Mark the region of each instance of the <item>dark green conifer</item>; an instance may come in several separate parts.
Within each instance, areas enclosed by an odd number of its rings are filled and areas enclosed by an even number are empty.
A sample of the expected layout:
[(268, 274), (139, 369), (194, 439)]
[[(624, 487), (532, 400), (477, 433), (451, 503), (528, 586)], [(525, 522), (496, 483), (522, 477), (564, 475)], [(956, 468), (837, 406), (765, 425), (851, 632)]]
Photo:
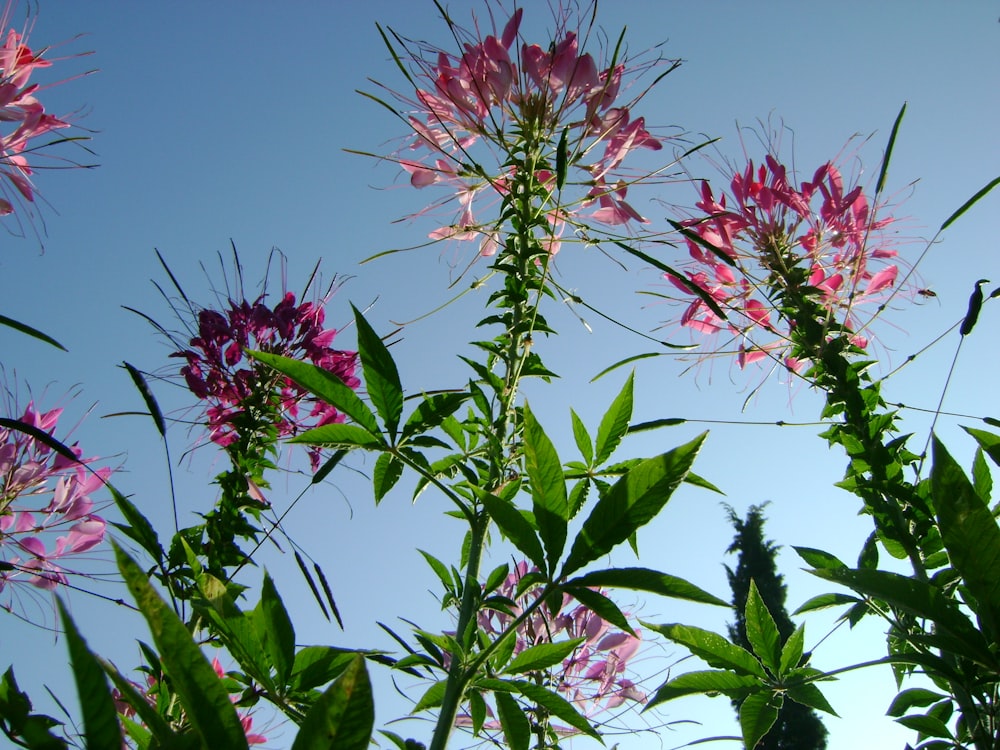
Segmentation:
[[(766, 519), (763, 514), (763, 505), (750, 507), (745, 519), (741, 520), (732, 507), (728, 508), (730, 520), (736, 532), (733, 542), (728, 549), (727, 553), (740, 553), (736, 569), (726, 568), (733, 597), (733, 605), (736, 621), (729, 628), (730, 640), (744, 648), (750, 648), (746, 633), (744, 612), (751, 580), (755, 582), (762, 599), (773, 616), (783, 642), (796, 629), (785, 608), (786, 590), (782, 575), (777, 572), (776, 557), (779, 547), (764, 537), (763, 528)], [(825, 750), (827, 731), (817, 714), (810, 708), (786, 698), (774, 725), (754, 750)]]

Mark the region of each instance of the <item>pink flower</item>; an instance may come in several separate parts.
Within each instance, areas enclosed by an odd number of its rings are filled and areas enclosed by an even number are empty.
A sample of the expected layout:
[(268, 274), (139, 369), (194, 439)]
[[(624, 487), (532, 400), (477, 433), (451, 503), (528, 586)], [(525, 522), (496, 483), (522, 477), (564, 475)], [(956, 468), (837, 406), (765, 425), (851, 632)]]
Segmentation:
[[(33, 170), (28, 161), (27, 154), (38, 155), (42, 148), (31, 141), (52, 131), (69, 127), (70, 122), (46, 112), (43, 105), (35, 96), (39, 89), (39, 84), (29, 82), (36, 70), (49, 67), (53, 64), (27, 46), (27, 32), (10, 28), (14, 15), (17, 0), (8, 0), (0, 13), (0, 34), (5, 34), (0, 50), (0, 123), (11, 130), (0, 130), (0, 215), (13, 214), (17, 201), (34, 202), (35, 190), (31, 180)], [(14, 187), (14, 192), (9, 191), (7, 185)]]
[[(453, 196), (432, 204), (435, 209), (457, 198), (458, 216), (430, 233), (430, 239), (478, 242), (509, 230), (502, 221), (476, 219), (472, 211), (472, 195), (486, 194), (487, 200), (509, 200), (511, 183), (528, 184), (540, 205), (538, 234), (568, 223), (577, 227), (592, 222), (628, 229), (646, 221), (625, 198), (627, 190), (645, 177), (645, 172), (629, 172), (622, 166), (636, 149), (662, 149), (662, 139), (648, 132), (643, 117), (633, 118), (630, 111), (642, 94), (628, 101), (618, 101), (637, 73), (662, 62), (640, 63), (625, 59), (599, 59), (580, 48), (590, 29), (574, 29), (570, 9), (556, 7), (554, 39), (543, 44), (519, 43), (524, 8), (518, 8), (499, 31), (491, 11), (492, 29), (478, 22), (471, 31), (447, 21), (459, 45), (454, 52), (397, 38), (405, 48), (395, 53), (412, 67), (413, 91), (392, 93), (405, 107), (401, 115), (412, 127), (406, 150), (393, 156), (417, 189), (443, 185)], [(563, 183), (556, 186), (558, 143), (566, 132), (567, 170)], [(558, 237), (537, 237), (542, 247), (558, 248)], [(482, 256), (501, 249), (492, 240), (481, 249)], [(518, 172), (528, 157), (535, 168)], [(601, 154), (595, 163), (587, 163), (588, 154)], [(580, 210), (595, 203), (599, 206), (589, 214)]]
[[(94, 458), (84, 459), (78, 445), (71, 449), (79, 460), (73, 461), (26, 432), (10, 427), (0, 427), (0, 596), (12, 584), (23, 581), (37, 588), (48, 590), (67, 584), (72, 570), (66, 565), (72, 557), (92, 550), (103, 542), (106, 530), (106, 520), (94, 513), (92, 495), (103, 487), (112, 473), (110, 468), (91, 468)], [(62, 409), (39, 412), (31, 401), (16, 421), (54, 437)], [(2, 602), (0, 606), (10, 609), (10, 602)]]
[[(295, 294), (283, 289), (280, 300), (271, 308), (266, 303), (266, 292), (251, 302), (244, 298), (229, 298), (220, 310), (204, 309), (198, 311), (194, 322), (195, 332), (184, 349), (169, 355), (186, 360), (179, 371), (190, 391), (199, 399), (206, 402), (205, 415), (211, 441), (222, 447), (226, 447), (258, 430), (276, 429), (279, 436), (292, 436), (306, 429), (342, 420), (343, 416), (331, 406), (312, 397), (291, 380), (244, 356), (244, 349), (255, 349), (307, 361), (334, 374), (350, 387), (357, 388), (360, 381), (355, 377), (356, 353), (332, 348), (337, 330), (325, 327), (325, 306), (336, 289), (332, 284), (326, 294), (312, 302), (297, 303)], [(320, 453), (319, 448), (310, 448), (308, 452), (313, 471), (319, 467)]]
[[(583, 643), (563, 662), (562, 666), (536, 678), (575, 703), (580, 711), (589, 716), (617, 707), (628, 700), (644, 703), (647, 696), (624, 676), (629, 662), (636, 654), (641, 644), (641, 639), (616, 628), (583, 605), (572, 606), (574, 600), (566, 594), (559, 610), (555, 612), (544, 606), (539, 607), (517, 627), (514, 655), (532, 646), (567, 639), (584, 638)], [(530, 588), (515, 599), (519, 581), (532, 570), (525, 561), (520, 561), (494, 594), (513, 603), (506, 609), (484, 609), (478, 614), (478, 626), (492, 638), (505, 631), (541, 594), (541, 587)]]
[[(798, 372), (805, 364), (802, 358), (791, 356), (791, 339), (799, 313), (775, 305), (777, 300), (788, 306), (797, 295), (814, 300), (822, 311), (818, 322), (834, 335), (846, 332), (855, 346), (868, 347), (869, 337), (860, 334), (859, 307), (882, 302), (894, 292), (899, 269), (886, 230), (894, 220), (872, 207), (861, 185), (846, 185), (842, 173), (831, 161), (820, 166), (808, 180), (796, 188), (786, 168), (770, 153), (759, 166), (749, 160), (745, 168), (729, 175), (729, 192), (718, 197), (708, 181), (702, 181), (696, 206), (702, 213), (681, 222), (690, 234), (686, 240), (690, 258), (682, 277), (666, 275), (688, 304), (678, 322), (701, 334), (727, 334), (736, 345), (738, 367), (770, 359)], [(717, 309), (708, 304), (709, 297)]]

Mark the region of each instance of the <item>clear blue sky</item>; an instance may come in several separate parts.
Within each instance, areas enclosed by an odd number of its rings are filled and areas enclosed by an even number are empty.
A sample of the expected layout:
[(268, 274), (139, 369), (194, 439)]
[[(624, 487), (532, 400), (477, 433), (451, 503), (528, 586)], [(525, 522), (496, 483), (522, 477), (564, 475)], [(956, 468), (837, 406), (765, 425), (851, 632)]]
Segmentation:
[[(170, 324), (171, 314), (149, 281), (165, 281), (152, 250), (158, 248), (193, 298), (207, 301), (205, 274), (233, 239), (253, 280), (272, 245), (288, 254), (290, 287), (299, 288), (318, 257), (327, 273), (354, 275), (331, 305), (327, 318), (335, 325), (349, 321), (348, 301), (373, 307), (369, 319), (383, 333), (432, 309), (446, 298), (452, 249), (430, 248), (359, 267), (360, 260), (382, 250), (419, 243), (435, 223), (391, 223), (424, 203), (392, 167), (341, 150), (389, 151), (402, 131), (388, 113), (354, 92), (374, 89), (366, 78), (403, 85), (374, 28), (377, 21), (411, 37), (446, 44), (448, 35), (430, 0), (375, 0), (366, 3), (164, 2), (42, 0), (32, 40), (36, 45), (87, 36), (58, 48), (59, 53), (94, 50), (94, 55), (59, 63), (46, 80), (98, 67), (99, 73), (43, 92), (47, 107), (58, 114), (82, 109), (98, 169), (38, 174), (46, 231), (43, 254), (33, 239), (5, 238), (0, 258), (0, 312), (45, 330), (71, 349), (64, 353), (1, 329), (2, 362), (8, 373), (55, 397), (79, 383), (82, 391), (68, 411), (97, 407), (77, 433), (86, 450), (124, 466), (116, 481), (166, 532), (171, 521), (163, 458), (153, 427), (139, 418), (98, 416), (143, 408), (119, 362), (127, 360), (145, 371), (164, 371), (168, 349), (124, 304)], [(909, 102), (890, 174), (890, 192), (900, 195), (913, 257), (953, 210), (1000, 172), (995, 123), (1000, 122), (1000, 25), (996, 2), (718, 2), (628, 0), (602, 3), (598, 20), (614, 37), (623, 25), (633, 53), (664, 43), (663, 54), (686, 61), (643, 102), (646, 123), (723, 137), (722, 153), (739, 154), (735, 125), (780, 117), (794, 132), (795, 159), (805, 174), (837, 154), (853, 134), (876, 135), (861, 152), (869, 178), (874, 174), (901, 103)], [(306, 497), (288, 519), (289, 530), (326, 569), (349, 630), (343, 634), (323, 622), (289, 559), (269, 552), (264, 561), (293, 609), (300, 642), (390, 648), (373, 623), (407, 617), (430, 629), (448, 626), (428, 590), (435, 585), (414, 547), (450, 560), (458, 556), (459, 530), (436, 498), (425, 496), (414, 506), (402, 491), (374, 510), (369, 486), (357, 473), (341, 472), (321, 491)], [(737, 510), (770, 500), (768, 532), (779, 544), (821, 547), (852, 560), (869, 530), (852, 497), (833, 488), (844, 462), (815, 436), (818, 428), (711, 424), (712, 436), (695, 469), (724, 489)], [(989, 231), (999, 200), (992, 195), (953, 227), (922, 261), (918, 273), (937, 298), (889, 310), (881, 330), (891, 363), (898, 366), (962, 317), (975, 279), (1000, 280), (996, 243)], [(740, 414), (751, 379), (725, 364), (680, 376), (686, 364), (661, 357), (638, 367), (638, 420), (677, 416), (702, 420), (812, 421), (820, 410), (817, 396), (772, 383)], [(613, 360), (648, 350), (647, 345), (589, 315), (590, 335), (565, 311), (550, 315), (564, 336), (538, 344), (546, 363), (564, 377), (536, 409), (570, 459), (569, 407), (594, 426), (625, 372), (590, 385), (588, 380)], [(716, 496), (686, 488), (639, 538), (643, 564), (683, 576), (720, 595), (729, 596), (721, 562), (732, 535)], [(465, 376), (459, 361), (486, 296), (467, 295), (460, 303), (404, 330), (394, 352), (411, 391), (454, 385)], [(634, 293), (661, 285), (655, 273), (633, 262), (625, 273), (602, 257), (570, 248), (557, 259), (565, 286), (637, 329), (649, 331), (673, 314)], [(895, 692), (888, 671), (847, 676), (827, 693), (843, 720), (828, 719), (832, 749), (901, 746), (911, 735), (881, 716)], [(997, 310), (989, 310), (966, 344), (944, 408), (976, 416), (1000, 416), (995, 384)], [(12, 661), (21, 681), (40, 700), (42, 682), (71, 697), (62, 641), (6, 618), (0, 621), (0, 667)], [(729, 703), (704, 699), (667, 704), (648, 721), (697, 719), (705, 725), (623, 740), (622, 747), (665, 748), (734, 729)], [(888, 399), (933, 410), (958, 336), (953, 334), (887, 384)], [(113, 606), (76, 596), (71, 605), (92, 645), (124, 667), (137, 659), (132, 637), (147, 637), (139, 627), (112, 629), (120, 614)], [(652, 600), (629, 601), (645, 619), (723, 628), (728, 613)], [(178, 471), (183, 511), (208, 507), (214, 459), (204, 450)], [(821, 667), (881, 652), (877, 627), (835, 636), (816, 654)], [(693, 423), (625, 444), (635, 455), (661, 450), (689, 439), (707, 426)], [(792, 607), (821, 591), (789, 550), (782, 554)], [(380, 727), (407, 709), (383, 676), (378, 703)], [(966, 466), (973, 447), (949, 419), (940, 428)], [(635, 201), (641, 212), (662, 224), (667, 212), (647, 194)], [(651, 651), (648, 663), (662, 668), (681, 653), (662, 645)], [(808, 643), (824, 635), (831, 618), (806, 619)], [(526, 24), (548, 19), (547, 3), (527, 3)], [(175, 457), (192, 441), (180, 425), (170, 435)], [(167, 409), (183, 406), (177, 388), (156, 390)], [(303, 482), (295, 476), (275, 487), (293, 497)], [(910, 412), (910, 430), (924, 435), (929, 420)], [(454, 2), (448, 8), (462, 22), (473, 2)], [(662, 198), (689, 203), (695, 195), (683, 187)]]

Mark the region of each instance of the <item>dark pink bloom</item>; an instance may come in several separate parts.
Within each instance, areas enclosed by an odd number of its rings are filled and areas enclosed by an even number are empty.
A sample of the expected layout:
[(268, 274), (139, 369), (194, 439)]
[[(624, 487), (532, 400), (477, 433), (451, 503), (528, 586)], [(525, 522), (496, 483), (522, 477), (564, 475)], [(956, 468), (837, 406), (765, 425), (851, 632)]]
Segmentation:
[[(336, 335), (336, 329), (325, 327), (325, 306), (335, 289), (332, 285), (327, 294), (313, 302), (297, 303), (295, 294), (285, 290), (276, 305), (268, 307), (265, 293), (251, 302), (245, 299), (228, 299), (222, 310), (204, 309), (196, 314), (196, 332), (185, 349), (170, 355), (186, 360), (180, 371), (187, 386), (196, 397), (208, 403), (205, 410), (210, 440), (223, 448), (231, 445), (252, 430), (274, 427), (283, 438), (307, 429), (343, 419), (336, 409), (311, 397), (288, 378), (275, 375), (271, 369), (245, 357), (244, 349), (261, 350), (310, 362), (334, 374), (353, 389), (359, 386), (359, 380), (355, 377), (356, 353), (331, 348)], [(319, 449), (309, 448), (309, 456), (313, 471), (319, 467)], [(254, 421), (247, 409), (248, 404), (263, 422)]]

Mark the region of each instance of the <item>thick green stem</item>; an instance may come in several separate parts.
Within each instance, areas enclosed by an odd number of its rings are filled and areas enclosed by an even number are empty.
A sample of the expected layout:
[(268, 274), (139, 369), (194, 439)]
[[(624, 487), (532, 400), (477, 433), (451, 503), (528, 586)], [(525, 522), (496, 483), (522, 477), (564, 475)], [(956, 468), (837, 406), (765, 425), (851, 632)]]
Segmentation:
[[(479, 571), (488, 523), (488, 516), (482, 510), (471, 524), (471, 536), (469, 556), (466, 568), (465, 580), (457, 625), (456, 638), (463, 646), (463, 651), (473, 645), (467, 642), (465, 636), (477, 613), (480, 596)], [(472, 673), (468, 668), (463, 654), (453, 654), (439, 716), (429, 750), (444, 750), (456, 721), (458, 711)]]

